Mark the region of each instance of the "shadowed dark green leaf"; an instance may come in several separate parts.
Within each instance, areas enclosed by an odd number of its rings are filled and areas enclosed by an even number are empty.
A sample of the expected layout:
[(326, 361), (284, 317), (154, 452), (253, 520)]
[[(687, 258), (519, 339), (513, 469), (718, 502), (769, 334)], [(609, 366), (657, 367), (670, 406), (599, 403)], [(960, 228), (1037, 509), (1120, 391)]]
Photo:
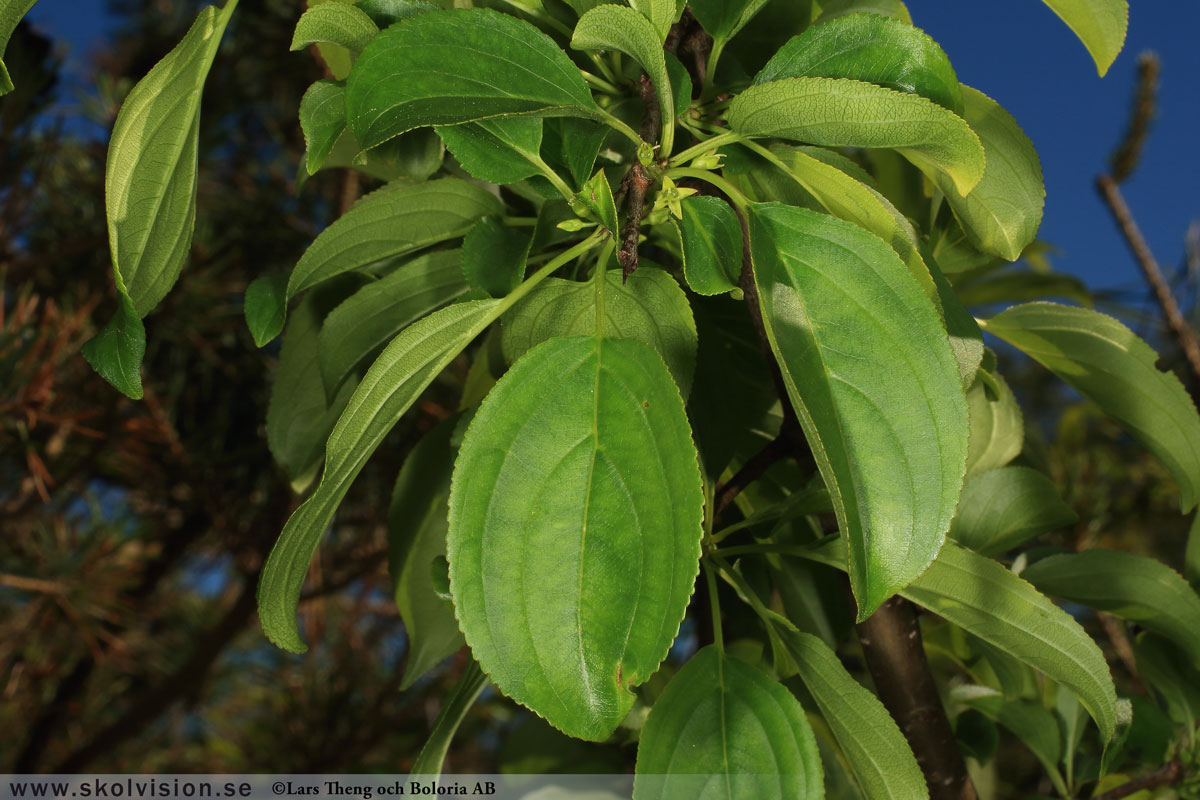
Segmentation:
[(83, 345), (81, 353), (86, 360), (99, 375), (124, 394), (133, 399), (142, 399), (143, 393), (140, 372), (140, 366), (145, 350), (146, 343), (144, 327), (130, 299), (122, 292), (118, 292), (119, 307), (117, 313), (97, 335)]
[(448, 539), (451, 585), (460, 626), (485, 672), (507, 696), (529, 707), (566, 734), (598, 741), (610, 735), (634, 704), (632, 688), (650, 678), (666, 655), (683, 617), (698, 568), (703, 498), (699, 467), (679, 392), (655, 350), (636, 340), (581, 336), (553, 339), (526, 353), (501, 379), (481, 405), (467, 433), (455, 464)]
[(963, 545), (984, 555), (999, 555), (1036, 536), (1075, 523), (1079, 517), (1065, 502), (1049, 478), (1031, 468), (1009, 466), (971, 475), (965, 483), (957, 514), (950, 528), (950, 536)]
[(1180, 486), (1182, 511), (1193, 509), (1200, 494), (1200, 418), (1188, 393), (1175, 375), (1156, 368), (1157, 355), (1147, 344), (1116, 319), (1091, 310), (1046, 303), (1031, 303), (1009, 308), (986, 323), (985, 330), (1026, 353), (1086, 397), (1148, 447), (1166, 465)]
[(729, 40), (766, 4), (767, 0), (691, 0), (689, 5), (697, 19), (705, 30), (716, 40)]
[(710, 646), (699, 650), (673, 678), (652, 708), (639, 740), (634, 791), (634, 800), (673, 800), (684, 797), (707, 800), (754, 797), (758, 800), (818, 800), (824, 796), (823, 773), (816, 742), (802, 707), (790, 692), (761, 671)]
[(411, 128), (430, 125), (450, 125), (507, 115), (562, 116), (596, 111), (596, 106), (579, 70), (552, 40), (527, 22), (487, 9), (459, 9), (425, 13), (402, 20), (374, 38), (356, 62), (347, 82), (347, 123), (365, 150)]
[(709, 295), (721, 294), (737, 288), (742, 266), (743, 248), (741, 227), (736, 214), (728, 204), (719, 198), (704, 196), (686, 198), (681, 204), (683, 215), (680, 225), (684, 259), (684, 276), (690, 288), (700, 294)]
[(788, 41), (771, 59), (754, 80), (755, 85), (785, 78), (805, 77), (844, 78), (867, 82), (904, 92), (920, 95), (958, 114), (962, 113), (963, 101), (956, 73), (941, 47), (924, 32), (903, 21), (875, 14), (849, 14), (815, 25)]
[(531, 240), (529, 235), (504, 225), (500, 220), (494, 217), (487, 217), (476, 224), (465, 237), (462, 252), (462, 271), (470, 288), (482, 290), (492, 297), (501, 297), (507, 294), (523, 281)]
[(850, 539), (849, 569), (861, 619), (923, 572), (941, 546), (955, 510), (963, 479), (968, 433), (967, 407), (957, 363), (935, 307), (891, 247), (856, 225), (810, 211), (777, 204), (751, 205), (750, 227), (755, 276), (767, 333), (796, 411), (834, 501), (840, 528)]
[(450, 151), (469, 174), (477, 179), (499, 184), (514, 183), (539, 173), (539, 151), (543, 134), (543, 119), (523, 118), (503, 118), (450, 126), (438, 126), (436, 130)]
[(286, 316), (285, 300), (288, 276), (280, 274), (260, 276), (247, 286), (244, 299), (244, 312), (248, 326), (257, 346), (261, 347), (273, 340), (283, 329)]
[(315, 174), (322, 166), (346, 128), (344, 99), (345, 91), (342, 83), (326, 80), (314, 82), (302, 98), (299, 111), (300, 121), (306, 144), (305, 168), (310, 176)]

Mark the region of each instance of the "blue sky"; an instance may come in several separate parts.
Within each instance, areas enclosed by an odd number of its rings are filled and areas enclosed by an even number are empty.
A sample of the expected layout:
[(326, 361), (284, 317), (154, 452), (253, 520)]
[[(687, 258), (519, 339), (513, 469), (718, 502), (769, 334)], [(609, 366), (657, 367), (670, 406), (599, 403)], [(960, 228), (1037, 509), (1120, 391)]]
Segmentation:
[[(1200, 4), (1190, 0), (1139, 0), (1133, 5), (1127, 46), (1104, 79), (1098, 77), (1092, 61), (1078, 40), (1045, 5), (1035, 0), (1008, 0), (992, 3), (958, 0), (909, 0), (915, 23), (943, 45), (963, 81), (991, 96), (1007, 108), (1023, 126), (1042, 156), (1048, 195), (1041, 236), (1063, 250), (1054, 260), (1056, 268), (1082, 277), (1093, 287), (1137, 286), (1140, 276), (1092, 186), (1123, 129), (1134, 81), (1136, 56), (1146, 49), (1156, 50), (1163, 62), (1159, 114), (1140, 168), (1124, 188), (1126, 197), (1160, 262), (1171, 267), (1180, 262), (1184, 234), (1190, 221), (1200, 219), (1200, 136), (1200, 50), (1195, 39), (1200, 26)], [(87, 52), (103, 44), (106, 19), (103, 0), (40, 0), (29, 16), (68, 49), (69, 61), (82, 75)]]

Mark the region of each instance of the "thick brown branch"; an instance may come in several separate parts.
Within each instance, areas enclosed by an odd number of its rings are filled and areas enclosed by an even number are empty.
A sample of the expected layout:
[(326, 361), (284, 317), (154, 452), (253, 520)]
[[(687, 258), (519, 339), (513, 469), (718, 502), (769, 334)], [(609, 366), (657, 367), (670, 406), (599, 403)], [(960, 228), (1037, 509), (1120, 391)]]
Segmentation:
[(1191, 328), (1179, 307), (1159, 266), (1125, 202), (1116, 181), (1108, 175), (1102, 175), (1097, 178), (1097, 189), (1110, 210), (1147, 281), (1151, 286), (1171, 333), (1184, 355), (1191, 372), (1191, 387), (1195, 396), (1200, 375), (1200, 348), (1195, 331)]
[(918, 619), (914, 607), (901, 597), (892, 597), (865, 621), (857, 625), (858, 636), (879, 697), (906, 737), (925, 776), (932, 800), (975, 800), (977, 795), (943, 706), (924, 652)]
[(1092, 800), (1119, 800), (1143, 790), (1171, 785), (1180, 781), (1184, 776), (1184, 769), (1179, 759), (1174, 759), (1155, 772), (1127, 782), (1099, 795), (1095, 795)]

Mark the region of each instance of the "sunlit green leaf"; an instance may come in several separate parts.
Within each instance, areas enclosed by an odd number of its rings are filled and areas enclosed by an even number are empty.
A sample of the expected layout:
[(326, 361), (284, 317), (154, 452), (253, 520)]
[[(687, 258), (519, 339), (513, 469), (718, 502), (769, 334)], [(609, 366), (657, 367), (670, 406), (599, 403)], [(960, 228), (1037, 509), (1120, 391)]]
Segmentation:
[(684, 259), (684, 276), (691, 289), (700, 294), (709, 295), (720, 294), (737, 288), (741, 271), (743, 255), (742, 232), (736, 214), (728, 204), (719, 198), (704, 196), (686, 198), (681, 204), (683, 215), (680, 225)]
[(1092, 56), (1100, 75), (1105, 75), (1124, 45), (1128, 24), (1129, 6), (1127, 0), (1044, 0), (1049, 7), (1075, 32)]
[(1019, 455), (1024, 445), (1024, 422), (1020, 407), (1003, 376), (981, 368), (974, 383), (967, 393), (970, 424), (967, 464), (967, 474), (981, 473), (1006, 465)]
[(1010, 466), (975, 474), (968, 478), (964, 487), (957, 514), (950, 528), (950, 536), (963, 545), (984, 555), (999, 555), (1036, 536), (1074, 523), (1078, 517), (1062, 499), (1058, 491), (1048, 477), (1030, 468)]
[(632, 688), (650, 678), (665, 657), (682, 621), (698, 565), (702, 510), (700, 471), (680, 395), (655, 350), (636, 340), (581, 336), (552, 339), (525, 354), (501, 379), (481, 405), (465, 437), (455, 467), (448, 539), (451, 585), (459, 621), (474, 655), (488, 675), (507, 696), (529, 707), (568, 735), (596, 741), (608, 737), (633, 706)]
[(354, 5), (337, 2), (330, 2), (313, 6), (304, 12), (297, 23), (290, 49), (296, 51), (317, 43), (335, 44), (345, 48), (356, 57), (379, 31), (369, 15)]
[(679, 18), (679, 12), (683, 8), (674, 0), (629, 0), (631, 6), (643, 14), (649, 21), (659, 36), (660, 43), (665, 40), (671, 27)]

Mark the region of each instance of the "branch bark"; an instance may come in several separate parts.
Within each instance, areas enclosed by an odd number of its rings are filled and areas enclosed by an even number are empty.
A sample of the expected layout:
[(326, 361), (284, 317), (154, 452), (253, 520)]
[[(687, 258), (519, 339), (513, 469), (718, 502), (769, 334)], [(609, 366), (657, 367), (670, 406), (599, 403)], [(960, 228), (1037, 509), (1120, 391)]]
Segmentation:
[[(627, 197), (627, 215), (622, 229), (620, 247), (617, 254), (618, 262), (622, 265), (623, 281), (638, 268), (639, 263), (638, 241), (644, 208), (645, 195), (651, 183), (645, 167), (636, 154), (633, 163), (623, 180), (618, 192), (618, 202)], [(659, 107), (657, 94), (651, 81), (645, 74), (639, 80), (639, 87), (644, 107), (642, 123), (639, 132), (642, 140), (652, 145), (657, 141), (657, 132), (661, 125), (661, 111)]]

